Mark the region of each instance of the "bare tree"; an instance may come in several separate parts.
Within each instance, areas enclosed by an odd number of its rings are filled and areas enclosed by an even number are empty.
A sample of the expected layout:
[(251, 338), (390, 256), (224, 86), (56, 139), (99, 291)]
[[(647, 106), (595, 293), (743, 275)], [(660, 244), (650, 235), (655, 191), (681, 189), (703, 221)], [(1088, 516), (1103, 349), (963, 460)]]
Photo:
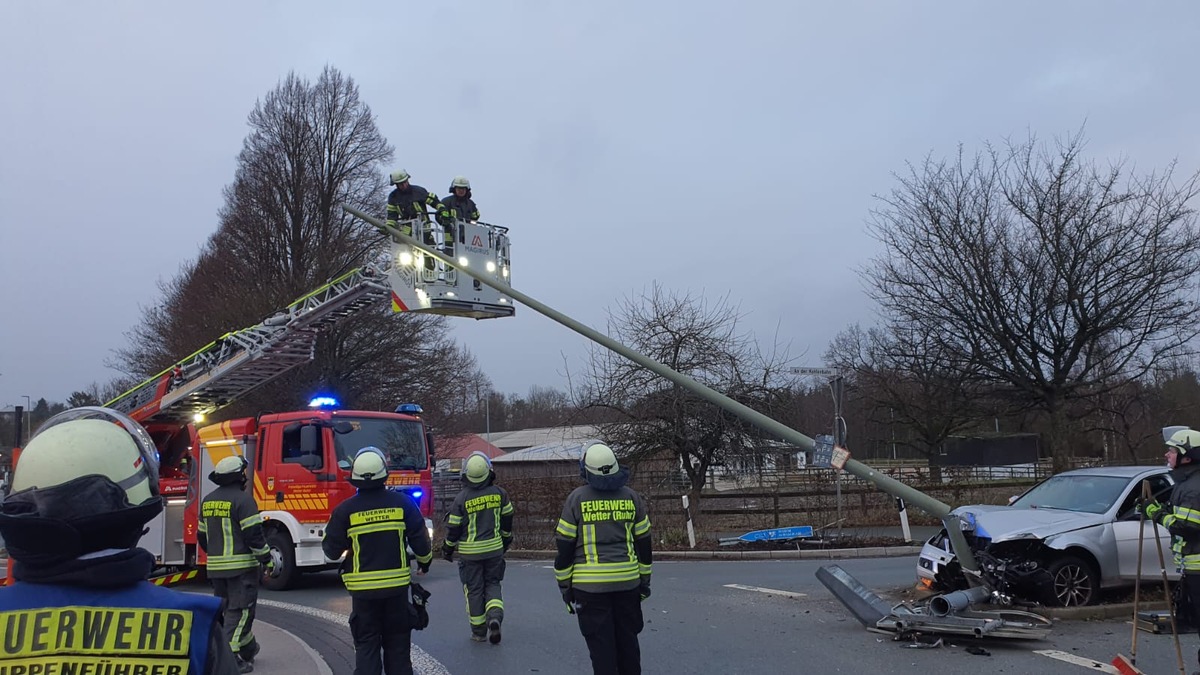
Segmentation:
[[(766, 440), (760, 431), (714, 405), (611, 352), (595, 348), (591, 354), (580, 398), (590, 406), (614, 411), (619, 421), (600, 425), (604, 438), (624, 451), (633, 461), (645, 463), (665, 459), (669, 466), (681, 467), (690, 485), (694, 518), (698, 515), (699, 494), (706, 481), (710, 467), (734, 457), (745, 457), (761, 449)], [(700, 298), (666, 292), (657, 285), (637, 299), (626, 298), (610, 316), (609, 331), (614, 338), (640, 352), (748, 406), (767, 412), (776, 398), (786, 395), (786, 353), (777, 349), (764, 353), (750, 336), (739, 331), (737, 310), (723, 299), (711, 305)]]
[(863, 272), (873, 297), (880, 304), (890, 330), (928, 335), (955, 363), (972, 363), (974, 377), (1009, 396), (1015, 403), (1044, 412), (1050, 421), (1050, 448), (1057, 469), (1064, 468), (1067, 455), (1067, 412), (1094, 409), (1099, 396), (1145, 374), (1161, 356), (1192, 350), (1191, 339), (1199, 313), (1192, 276), (1200, 263), (1200, 242), (1190, 201), (1197, 194), (1199, 174), (1174, 184), (1173, 165), (1161, 174), (1133, 176), (1121, 162), (1105, 167), (1083, 159), (1081, 133), (1048, 149), (1034, 139), (990, 149), (972, 160), (960, 154), (955, 162), (927, 160), (904, 176), (869, 223), (870, 232), (884, 245), (884, 253)]
[(914, 447), (922, 456), (930, 457), (937, 453), (946, 439), (953, 435), (977, 427), (981, 413), (978, 407), (985, 397), (973, 377), (973, 365), (948, 352), (933, 337), (913, 331), (890, 332), (880, 328), (864, 330), (856, 324), (836, 336), (824, 359), (849, 374), (852, 393), (862, 401), (876, 422), (900, 425), (912, 434), (896, 439), (897, 443)]
[[(221, 335), (254, 324), (306, 292), (366, 261), (382, 249), (380, 235), (343, 213), (342, 204), (377, 213), (386, 198), (386, 169), (394, 151), (376, 127), (374, 115), (361, 99), (354, 80), (327, 66), (314, 83), (291, 73), (260, 101), (249, 115), (250, 132), (244, 142), (233, 183), (226, 188), (219, 226), (195, 261), (185, 265), (175, 279), (161, 285), (164, 299), (144, 312), (143, 321), (130, 332), (130, 347), (117, 353), (117, 366), (131, 375), (147, 378)], [(455, 385), (478, 372), (471, 354), (454, 343), (444, 318), (417, 314), (392, 315), (383, 307), (343, 321), (318, 341), (315, 361), (255, 392), (229, 410), (235, 414), (296, 407), (317, 391), (337, 394), (346, 405), (390, 409), (400, 402), (419, 401), (436, 424), (456, 419)]]

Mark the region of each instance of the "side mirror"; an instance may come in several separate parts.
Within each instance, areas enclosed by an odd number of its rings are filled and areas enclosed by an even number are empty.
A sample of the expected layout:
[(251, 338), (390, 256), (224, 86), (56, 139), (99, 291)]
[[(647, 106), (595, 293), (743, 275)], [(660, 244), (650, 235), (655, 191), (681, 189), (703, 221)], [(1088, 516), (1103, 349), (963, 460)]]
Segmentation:
[(298, 461), (299, 464), (310, 470), (317, 470), (323, 465), (323, 461), (319, 454), (303, 454)]
[(314, 425), (304, 425), (300, 430), (300, 447), (302, 455), (319, 455), (321, 449), (320, 436), (320, 428)]
[(337, 434), (346, 434), (352, 432), (354, 429), (352, 423), (345, 421), (338, 421), (333, 424), (333, 431)]
[(429, 457), (432, 459), (435, 455), (435, 447), (433, 437), (431, 432), (426, 431), (425, 438), (428, 450)]

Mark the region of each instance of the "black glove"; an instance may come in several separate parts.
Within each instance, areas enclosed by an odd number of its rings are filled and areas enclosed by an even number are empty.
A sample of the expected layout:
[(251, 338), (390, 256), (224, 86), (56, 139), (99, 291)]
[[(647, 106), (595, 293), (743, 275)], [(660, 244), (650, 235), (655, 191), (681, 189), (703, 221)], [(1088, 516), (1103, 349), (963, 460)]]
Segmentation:
[(502, 538), (503, 548), (506, 552), (510, 547), (512, 543), (513, 539), (511, 536)]
[(444, 543), (442, 549), (442, 557), (447, 561), (453, 561), (453, 556), (456, 548), (448, 544)]
[(643, 601), (651, 596), (650, 577), (648, 576), (642, 576), (639, 588), (640, 600)]
[(566, 605), (569, 614), (575, 614), (573, 588), (569, 585), (560, 585), (559, 587), (563, 600)]
[(272, 566), (273, 558), (269, 552), (256, 556), (256, 560), (261, 564), (265, 566)]
[(418, 560), (418, 570), (422, 573), (427, 573), (429, 570), (431, 565), (431, 561), (427, 561), (423, 562)]

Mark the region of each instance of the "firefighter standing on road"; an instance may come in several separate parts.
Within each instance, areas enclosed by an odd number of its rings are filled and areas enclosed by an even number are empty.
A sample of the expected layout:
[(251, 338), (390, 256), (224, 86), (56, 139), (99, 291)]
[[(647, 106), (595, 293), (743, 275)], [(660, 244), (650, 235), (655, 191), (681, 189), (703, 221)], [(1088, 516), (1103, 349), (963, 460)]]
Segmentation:
[[(116, 411), (95, 406), (64, 411), (46, 421), (21, 453), (12, 480), (12, 491), (0, 506), (0, 531), (12, 560), (15, 583), (0, 590), (0, 636), (20, 635), (9, 626), (33, 626), (25, 639), (14, 640), (17, 649), (0, 649), (0, 672), (79, 672), (102, 665), (110, 672), (135, 672), (152, 664), (165, 672), (230, 675), (239, 669), (220, 628), (220, 603), (216, 598), (169, 590), (145, 581), (155, 565), (154, 555), (137, 546), (145, 525), (163, 511), (158, 485), (158, 461), (153, 442), (142, 426)], [(78, 650), (87, 624), (112, 627), (104, 655), (82, 655)]]
[[(1182, 568), (1184, 591), (1193, 609), (1200, 608), (1200, 431), (1185, 429), (1174, 432), (1166, 442), (1167, 450), (1165, 456), (1174, 484), (1166, 506), (1154, 500), (1145, 506), (1144, 512), (1147, 517), (1164, 526), (1174, 536), (1173, 549)], [(1200, 662), (1200, 650), (1196, 656)]]
[(637, 675), (641, 672), (638, 636), (644, 626), (640, 602), (650, 596), (652, 552), (649, 516), (642, 496), (627, 486), (629, 471), (621, 468), (613, 451), (607, 445), (596, 443), (585, 448), (579, 471), (588, 484), (575, 489), (567, 498), (556, 531), (557, 551), (554, 566), (558, 586), (569, 611), (577, 615), (580, 629), (586, 641), (595, 675)]
[(256, 503), (250, 494), (246, 492), (248, 463), (242, 456), (230, 456), (219, 461), (207, 478), (218, 486), (201, 503), (198, 530), (198, 544), (207, 553), (206, 572), (214, 589), (214, 594), (225, 602), (225, 635), (237, 657), (240, 673), (253, 671), (253, 662), (260, 649), (252, 631), (257, 601), (260, 570), (259, 563), (270, 567), (272, 559), (262, 526), (263, 521)]
[(472, 640), (482, 642), (486, 637), (493, 645), (501, 642), (501, 626), (504, 616), (501, 586), (505, 570), (504, 554), (511, 544), (514, 508), (505, 490), (493, 484), (496, 476), (485, 453), (475, 452), (468, 457), (462, 476), (463, 485), (448, 513), (448, 528), (443, 547), (443, 555), (449, 562), (457, 550), (459, 573), (467, 600), (467, 608)]
[(405, 493), (386, 489), (388, 470), (384, 453), (375, 447), (365, 447), (357, 453), (352, 465), (350, 483), (358, 488), (358, 493), (335, 508), (327, 525), (322, 547), (328, 559), (336, 559), (347, 554), (342, 580), (353, 601), (349, 621), (356, 652), (355, 675), (401, 674), (409, 675), (413, 672), (410, 658), (411, 636), (415, 618), (409, 596), (411, 573), (407, 550), (414, 552), (421, 575), (428, 570), (432, 560), (431, 544), (424, 520), (416, 503)]

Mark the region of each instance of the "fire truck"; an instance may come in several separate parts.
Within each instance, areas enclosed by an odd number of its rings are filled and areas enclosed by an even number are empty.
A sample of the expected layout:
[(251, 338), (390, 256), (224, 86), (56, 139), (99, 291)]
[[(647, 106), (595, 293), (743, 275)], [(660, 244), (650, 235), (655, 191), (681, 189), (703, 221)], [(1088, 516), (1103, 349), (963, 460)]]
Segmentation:
[[(389, 457), (389, 486), (413, 496), (432, 531), (434, 443), (417, 404), (403, 404), (391, 411), (344, 410), (328, 397), (315, 398), (305, 410), (267, 414), (203, 425), (204, 420), (240, 397), (312, 359), (318, 334), (342, 320), (388, 301), (395, 312), (413, 311), (481, 319), (513, 316), (515, 307), (506, 294), (468, 277), (415, 248), (394, 240), (379, 259), (326, 283), (253, 326), (224, 335), (105, 404), (139, 421), (154, 438), (160, 457), (160, 488), (165, 504), (164, 513), (153, 521), (138, 545), (154, 553), (164, 574), (155, 578), (159, 584), (192, 579), (207, 558), (197, 543), (199, 503), (215, 486), (206, 478), (218, 461), (233, 454), (246, 457), (274, 563), (272, 572), (264, 574), (263, 586), (276, 590), (289, 588), (303, 572), (337, 567), (321, 550), (321, 540), (332, 509), (356, 492), (347, 480), (354, 454), (365, 445), (378, 447)], [(434, 243), (461, 266), (473, 266), (506, 287), (510, 274), (509, 243), (506, 227), (458, 221), (456, 240), (444, 236), (443, 227), (411, 220), (415, 236)]]

